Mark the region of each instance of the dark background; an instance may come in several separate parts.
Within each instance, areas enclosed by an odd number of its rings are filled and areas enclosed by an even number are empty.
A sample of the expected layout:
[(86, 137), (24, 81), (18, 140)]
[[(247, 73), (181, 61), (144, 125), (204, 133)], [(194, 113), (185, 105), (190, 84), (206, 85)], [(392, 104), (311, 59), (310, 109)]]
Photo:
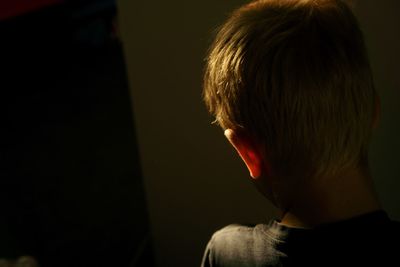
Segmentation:
[[(0, 2), (0, 120), (0, 257), (11, 258), (27, 254), (36, 256), (41, 266), (152, 266), (152, 247), (159, 266), (198, 266), (207, 242), (214, 231), (230, 223), (262, 223), (276, 216), (274, 208), (253, 189), (243, 164), (223, 137), (221, 130), (213, 126), (201, 100), (202, 73), (204, 58), (214, 30), (234, 8), (246, 2), (242, 0), (215, 1), (159, 0), (146, 1), (118, 0), (118, 13), (113, 0), (35, 0), (11, 0)], [(354, 8), (366, 37), (377, 88), (382, 100), (382, 116), (372, 144), (370, 157), (373, 176), (384, 207), (392, 218), (400, 220), (399, 192), (400, 110), (400, 82), (398, 73), (400, 38), (400, 0), (359, 0), (354, 2)]]
[[(203, 62), (214, 31), (234, 8), (249, 1), (246, 0), (204, 0), (198, 1), (176, 0), (162, 0), (142, 1), (118, 0), (120, 24), (131, 90), (137, 134), (140, 146), (141, 162), (156, 256), (160, 266), (198, 266), (207, 242), (214, 231), (232, 223), (266, 223), (276, 216), (275, 210), (256, 190), (248, 179), (249, 175), (243, 163), (225, 139), (222, 130), (210, 122), (214, 120), (207, 113), (201, 99)], [(399, 162), (400, 140), (400, 77), (399, 73), (400, 51), (400, 0), (353, 0), (355, 13), (365, 34), (377, 89), (382, 99), (382, 117), (371, 144), (370, 157), (372, 173), (383, 206), (392, 219), (400, 220), (400, 166)]]
[(37, 1), (37, 6), (29, 5), (28, 1), (5, 2), (1, 3), (0, 22), (0, 64), (1, 68), (0, 91), (1, 122), (0, 139), (0, 258), (12, 259), (24, 255), (33, 255), (42, 266), (151, 266), (151, 238), (148, 223), (144, 192), (123, 54), (118, 34), (116, 4), (113, 0), (104, 1), (91, 1)]

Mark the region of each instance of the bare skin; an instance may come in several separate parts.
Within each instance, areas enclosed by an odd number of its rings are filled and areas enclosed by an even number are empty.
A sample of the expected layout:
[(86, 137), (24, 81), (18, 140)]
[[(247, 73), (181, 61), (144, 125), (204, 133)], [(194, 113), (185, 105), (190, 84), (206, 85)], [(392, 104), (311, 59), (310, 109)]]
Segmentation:
[[(307, 186), (294, 188), (284, 194), (288, 196), (277, 203), (273, 203), (282, 210), (281, 223), (293, 227), (309, 228), (324, 223), (328, 223), (347, 219), (370, 212), (381, 209), (379, 202), (373, 187), (372, 179), (368, 170), (361, 171), (356, 167), (345, 171), (336, 177), (326, 177), (323, 179), (314, 179), (317, 181)], [(249, 140), (244, 140), (245, 137), (239, 136), (233, 131), (229, 129), (225, 131), (225, 135), (236, 150), (246, 165), (254, 182), (260, 184), (261, 192), (273, 202), (276, 202), (268, 191), (270, 184), (267, 180), (274, 179), (274, 177), (269, 177), (265, 168), (264, 159), (262, 156)]]
[[(324, 223), (329, 223), (349, 219), (354, 217), (382, 209), (378, 199), (368, 167), (362, 168), (355, 166), (344, 171), (334, 177), (324, 177), (324, 179), (315, 179), (306, 186), (293, 188), (293, 186), (282, 187), (281, 189), (271, 188), (271, 182), (275, 177), (271, 176), (267, 167), (268, 163), (260, 150), (260, 146), (246, 135), (237, 133), (231, 129), (226, 129), (224, 134), (248, 168), (251, 178), (261, 192), (277, 206), (282, 212), (281, 223), (287, 226), (305, 228), (311, 228)], [(376, 110), (372, 127), (375, 129), (378, 123), (380, 112), (380, 102), (377, 97), (376, 106)], [(283, 195), (281, 199), (277, 200), (273, 195)]]
[(371, 176), (355, 169), (352, 169), (345, 172), (338, 177), (330, 177), (325, 183), (317, 184), (314, 187), (304, 191), (293, 200), (293, 204), (288, 211), (282, 214), (281, 223), (288, 226), (309, 228), (324, 223), (329, 223), (344, 220), (381, 209), (377, 196), (373, 188)]

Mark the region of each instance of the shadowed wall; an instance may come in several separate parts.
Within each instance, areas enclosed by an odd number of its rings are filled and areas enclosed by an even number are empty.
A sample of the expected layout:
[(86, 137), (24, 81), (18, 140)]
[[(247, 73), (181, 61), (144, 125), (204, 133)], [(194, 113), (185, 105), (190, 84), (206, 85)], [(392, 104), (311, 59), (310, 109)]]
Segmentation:
[[(265, 222), (275, 216), (275, 211), (256, 191), (247, 179), (248, 175), (243, 165), (224, 139), (222, 131), (215, 126), (209, 125), (212, 119), (207, 115), (201, 99), (201, 91), (203, 60), (214, 30), (232, 9), (246, 1), (185, 1), (181, 0), (167, 1), (136, 1), (119, 0), (121, 32), (123, 38), (137, 129), (141, 159), (157, 258), (160, 266), (198, 266), (205, 246), (213, 231), (227, 224), (237, 222)], [(399, 126), (400, 106), (396, 103), (399, 98), (399, 77), (396, 72), (399, 56), (399, 23), (397, 14), (400, 10), (397, 0), (380, 1), (364, 0), (357, 3), (356, 12), (359, 16), (368, 41), (377, 86), (382, 98), (382, 120), (372, 147), (371, 159), (373, 172), (383, 203), (393, 218), (400, 219), (399, 198), (397, 193), (400, 188), (398, 156), (400, 131)]]

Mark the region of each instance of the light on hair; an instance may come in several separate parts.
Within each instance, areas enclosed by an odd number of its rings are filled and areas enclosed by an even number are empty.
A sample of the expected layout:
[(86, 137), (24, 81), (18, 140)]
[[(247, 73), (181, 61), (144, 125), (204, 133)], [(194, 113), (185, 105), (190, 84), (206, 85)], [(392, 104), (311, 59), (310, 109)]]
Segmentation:
[(355, 18), (348, 6), (341, 0), (315, 0), (311, 1), (289, 0), (266, 0), (255, 1), (235, 11), (222, 26), (219, 30), (208, 54), (204, 78), (204, 99), (208, 109), (221, 127), (244, 130), (265, 145), (265, 150), (274, 171), (285, 176), (292, 176), (299, 173), (300, 168), (305, 175), (320, 176), (336, 173), (345, 168), (366, 164), (376, 94), (362, 34)]

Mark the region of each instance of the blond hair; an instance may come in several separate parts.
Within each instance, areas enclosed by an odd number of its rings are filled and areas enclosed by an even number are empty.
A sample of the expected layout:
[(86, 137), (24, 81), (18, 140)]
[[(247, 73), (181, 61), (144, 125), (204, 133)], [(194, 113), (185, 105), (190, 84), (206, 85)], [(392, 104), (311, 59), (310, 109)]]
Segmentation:
[(348, 167), (366, 165), (368, 161), (368, 148), (370, 140), (376, 93), (362, 33), (355, 17), (350, 9), (342, 0), (261, 0), (251, 2), (235, 11), (222, 26), (219, 30), (208, 54), (204, 78), (204, 99), (210, 113), (214, 116), (221, 127), (244, 131), (263, 144), (268, 159), (275, 172), (283, 175), (294, 176), (302, 174), (316, 176), (332, 174)]

